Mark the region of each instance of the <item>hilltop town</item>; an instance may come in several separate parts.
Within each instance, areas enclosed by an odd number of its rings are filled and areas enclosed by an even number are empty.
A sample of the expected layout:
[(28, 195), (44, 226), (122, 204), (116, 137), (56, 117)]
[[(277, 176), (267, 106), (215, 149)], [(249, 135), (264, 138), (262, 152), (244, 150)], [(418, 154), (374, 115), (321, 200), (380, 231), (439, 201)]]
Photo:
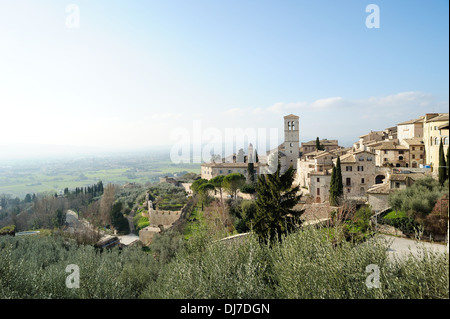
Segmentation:
[(358, 137), (351, 147), (341, 147), (336, 139), (324, 139), (299, 143), (301, 134), (300, 124), (298, 116), (291, 114), (284, 116), (284, 142), (275, 150), (270, 150), (264, 155), (255, 156), (259, 159), (254, 161), (256, 150), (250, 142), (246, 155), (242, 149), (237, 153), (218, 161), (202, 164), (200, 177), (209, 180), (219, 175), (225, 175), (233, 173), (248, 175), (248, 164), (253, 162), (254, 172), (256, 176), (261, 173), (263, 168), (267, 166), (271, 155), (277, 153), (283, 173), (290, 165), (296, 169), (296, 176), (294, 184), (300, 186), (304, 195), (308, 196), (314, 203), (326, 203), (329, 199), (330, 181), (332, 168), (336, 165), (337, 158), (340, 157), (345, 198), (370, 204), (375, 213), (388, 207), (388, 194), (394, 190), (403, 189), (412, 184), (415, 180), (429, 176), (437, 178), (439, 163), (439, 146), (442, 142), (445, 155), (449, 146), (449, 113), (428, 113), (418, 118), (405, 121), (380, 131), (372, 131)]

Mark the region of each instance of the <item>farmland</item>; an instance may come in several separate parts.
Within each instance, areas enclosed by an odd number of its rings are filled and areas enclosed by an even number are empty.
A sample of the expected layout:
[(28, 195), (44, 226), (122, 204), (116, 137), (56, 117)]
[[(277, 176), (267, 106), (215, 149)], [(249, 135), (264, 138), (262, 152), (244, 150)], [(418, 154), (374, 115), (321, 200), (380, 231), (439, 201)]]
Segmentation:
[(200, 173), (200, 164), (175, 164), (171, 162), (168, 154), (161, 151), (153, 154), (143, 153), (120, 155), (89, 156), (74, 158), (64, 158), (47, 160), (41, 159), (22, 161), (0, 162), (0, 194), (6, 194), (22, 198), (29, 193), (53, 193), (62, 191), (66, 186), (70, 189), (91, 185), (101, 180), (105, 183), (112, 183), (121, 185), (127, 183), (136, 183), (143, 184), (158, 181), (158, 177), (178, 175), (188, 172)]

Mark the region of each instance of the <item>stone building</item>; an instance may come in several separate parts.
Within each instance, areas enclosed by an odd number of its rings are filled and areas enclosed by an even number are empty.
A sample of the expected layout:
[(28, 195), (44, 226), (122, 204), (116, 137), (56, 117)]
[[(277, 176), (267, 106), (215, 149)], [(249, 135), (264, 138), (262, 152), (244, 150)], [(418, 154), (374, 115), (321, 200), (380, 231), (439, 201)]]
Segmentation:
[(376, 165), (379, 166), (402, 167), (409, 167), (409, 147), (405, 146), (406, 145), (401, 145), (396, 142), (389, 142), (385, 141), (387, 142), (382, 142), (380, 146), (372, 147), (376, 155)]
[[(233, 173), (239, 173), (247, 177), (248, 169), (248, 163), (241, 163), (235, 162), (237, 163), (205, 163), (201, 165), (201, 178), (209, 180), (219, 175), (227, 175)], [(254, 173), (256, 177), (259, 173), (259, 169), (262, 165), (259, 163), (254, 163)]]
[(342, 180), (344, 188), (344, 198), (360, 198), (365, 196), (366, 191), (376, 183), (376, 179), (377, 173), (375, 159), (375, 153), (364, 151), (359, 151), (342, 156), (340, 159), (341, 164)]
[(400, 123), (397, 124), (397, 137), (400, 142), (401, 143), (403, 139), (422, 138), (423, 136), (423, 121), (424, 117), (422, 115), (422, 117)]
[(328, 169), (321, 172), (316, 171), (310, 172), (309, 185), (309, 192), (312, 197), (314, 197), (314, 201), (317, 203), (321, 203), (329, 201), (329, 192), (330, 188), (331, 176), (332, 169)]
[(445, 154), (449, 145), (449, 131), (448, 127), (449, 123), (449, 113), (429, 113), (425, 115), (423, 125), (423, 138), (425, 149), (425, 164), (431, 165), (433, 169), (433, 174), (436, 175), (438, 174), (438, 169), (434, 169), (439, 166), (439, 146), (441, 138), (444, 146), (444, 152)]
[[(309, 153), (316, 151), (316, 140), (311, 140), (313, 141), (306, 142), (302, 142), (301, 144), (300, 151), (300, 155), (302, 156)], [(340, 148), (338, 144), (338, 140), (333, 140), (323, 139), (318, 141), (320, 142), (320, 143), (323, 147), (325, 151), (329, 151)]]
[(296, 170), (297, 166), (297, 160), (299, 157), (299, 117), (295, 115), (291, 114), (284, 117), (284, 135), (283, 152), (285, 156), (285, 165), (281, 169), (282, 172), (286, 171), (292, 165)]
[(311, 183), (310, 178), (312, 173), (316, 173), (320, 174), (327, 171), (333, 167), (333, 159), (338, 157), (327, 151), (315, 151), (310, 153), (306, 154), (297, 160), (297, 169), (295, 183), (300, 186), (306, 188), (311, 189)]
[(406, 138), (402, 140), (401, 139), (401, 144), (409, 148), (409, 155), (408, 159), (409, 167), (416, 168), (423, 166), (424, 163), (425, 165), (425, 148), (423, 140), (423, 138), (419, 137), (416, 137), (412, 138)]

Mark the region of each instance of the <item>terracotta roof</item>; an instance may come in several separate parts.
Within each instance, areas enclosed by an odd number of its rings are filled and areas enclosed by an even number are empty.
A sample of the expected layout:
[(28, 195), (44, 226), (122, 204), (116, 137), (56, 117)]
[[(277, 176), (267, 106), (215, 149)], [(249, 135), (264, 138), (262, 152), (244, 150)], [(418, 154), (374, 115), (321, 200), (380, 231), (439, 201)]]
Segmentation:
[[(248, 167), (248, 163), (204, 163), (200, 166), (204, 167), (208, 167), (225, 168), (229, 167), (232, 168), (246, 168)], [(255, 168), (259, 166), (259, 163), (254, 163), (254, 166)]]
[(291, 114), (284, 116), (285, 120), (287, 118), (299, 119), (299, 117), (295, 115)]
[(422, 117), (415, 119), (399, 123), (396, 125), (406, 125), (410, 124), (419, 123), (423, 122), (424, 116), (420, 116)]
[(432, 118), (425, 122), (432, 122), (445, 121), (449, 121), (449, 113), (442, 113), (437, 116)]
[(340, 162), (343, 163), (354, 163), (356, 162), (356, 158), (355, 158), (354, 154), (353, 154), (349, 153), (351, 154), (346, 154), (341, 157), (340, 158)]
[(379, 146), (373, 147), (373, 149), (378, 150), (397, 150), (395, 149), (402, 150), (408, 150), (409, 148), (405, 146), (401, 145), (391, 142), (384, 142)]
[(443, 124), (439, 126), (438, 125), (438, 129), (449, 129), (449, 122)]
[(427, 177), (429, 175), (422, 173), (407, 173), (405, 174), (391, 174), (390, 178), (388, 178), (392, 181), (404, 181), (408, 178), (410, 178), (413, 180), (415, 180)]
[(384, 131), (370, 131), (372, 132), (359, 136), (359, 138), (362, 138), (366, 136), (373, 135), (383, 135), (384, 133)]
[[(322, 139), (324, 140), (319, 140), (320, 142), (323, 146), (330, 145), (338, 145), (338, 140), (332, 140)], [(311, 140), (313, 141), (303, 142), (300, 144), (303, 146), (307, 146), (316, 145), (316, 140)]]
[(404, 139), (405, 142), (409, 145), (422, 145), (424, 144), (423, 139), (423, 138), (418, 137), (414, 137), (412, 138)]

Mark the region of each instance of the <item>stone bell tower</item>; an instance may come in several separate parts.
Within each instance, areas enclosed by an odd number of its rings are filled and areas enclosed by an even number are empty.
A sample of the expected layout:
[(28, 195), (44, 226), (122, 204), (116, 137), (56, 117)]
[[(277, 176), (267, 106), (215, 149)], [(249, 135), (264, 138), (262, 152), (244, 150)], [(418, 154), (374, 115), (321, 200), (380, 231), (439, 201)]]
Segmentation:
[(286, 166), (286, 170), (289, 166), (293, 166), (297, 170), (297, 160), (299, 157), (299, 117), (295, 115), (291, 114), (284, 117), (284, 152), (286, 156), (286, 160), (285, 164)]

